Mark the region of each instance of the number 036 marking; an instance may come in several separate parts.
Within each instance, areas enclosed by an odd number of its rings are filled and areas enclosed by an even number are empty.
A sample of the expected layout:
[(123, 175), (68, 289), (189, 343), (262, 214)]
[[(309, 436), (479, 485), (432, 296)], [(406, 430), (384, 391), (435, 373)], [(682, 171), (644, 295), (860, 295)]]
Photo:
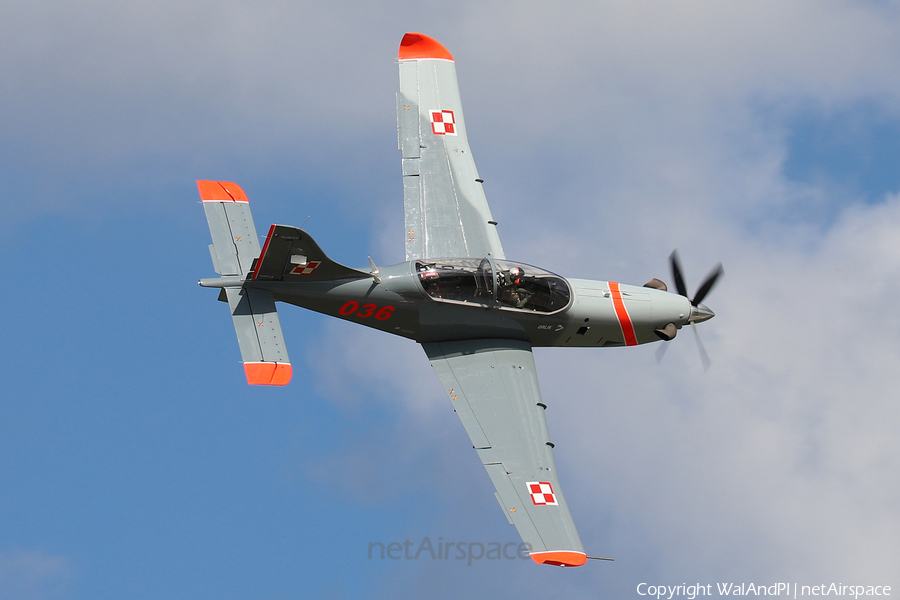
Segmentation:
[(379, 320), (385, 320), (391, 317), (395, 308), (389, 305), (378, 308), (376, 304), (364, 304), (361, 308), (359, 303), (354, 301), (347, 301), (339, 310), (340, 315), (348, 315), (355, 314), (356, 317), (365, 318), (373, 316)]

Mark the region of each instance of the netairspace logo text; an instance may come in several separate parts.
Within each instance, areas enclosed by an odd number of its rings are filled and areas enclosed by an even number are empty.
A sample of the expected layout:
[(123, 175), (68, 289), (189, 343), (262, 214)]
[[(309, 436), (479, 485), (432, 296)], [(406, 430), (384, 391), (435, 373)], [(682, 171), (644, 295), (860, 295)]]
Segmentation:
[(531, 545), (527, 543), (508, 542), (504, 544), (500, 542), (444, 542), (441, 536), (435, 544), (429, 537), (424, 537), (418, 545), (408, 539), (401, 543), (397, 541), (386, 544), (381, 542), (372, 542), (368, 544), (368, 559), (417, 560), (421, 557), (436, 560), (445, 560), (449, 559), (464, 560), (468, 566), (472, 566), (473, 561), (484, 560), (526, 560), (530, 559)]
[(839, 583), (812, 585), (799, 585), (795, 583), (777, 583), (769, 585), (749, 583), (683, 584), (675, 586), (655, 585), (641, 582), (636, 589), (638, 595), (670, 600), (680, 596), (691, 600), (705, 596), (712, 596), (714, 592), (719, 596), (780, 596), (790, 598), (822, 596), (831, 596), (857, 599), (861, 597), (891, 596), (891, 587), (882, 585), (846, 585)]

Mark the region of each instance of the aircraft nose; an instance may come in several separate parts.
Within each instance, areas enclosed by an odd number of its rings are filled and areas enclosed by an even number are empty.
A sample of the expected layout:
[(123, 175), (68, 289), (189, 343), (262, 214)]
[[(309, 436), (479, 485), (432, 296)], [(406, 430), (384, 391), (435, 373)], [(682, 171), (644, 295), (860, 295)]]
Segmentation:
[(715, 313), (702, 303), (695, 306), (692, 306), (690, 315), (689, 322), (694, 323), (698, 323), (706, 321), (714, 317)]

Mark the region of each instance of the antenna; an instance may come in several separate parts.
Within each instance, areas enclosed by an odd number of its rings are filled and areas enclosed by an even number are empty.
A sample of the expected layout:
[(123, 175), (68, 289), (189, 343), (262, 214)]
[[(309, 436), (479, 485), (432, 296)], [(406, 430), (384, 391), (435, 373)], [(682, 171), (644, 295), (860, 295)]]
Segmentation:
[(371, 257), (368, 257), (369, 262), (371, 267), (371, 274), (376, 284), (381, 284), (380, 272)]

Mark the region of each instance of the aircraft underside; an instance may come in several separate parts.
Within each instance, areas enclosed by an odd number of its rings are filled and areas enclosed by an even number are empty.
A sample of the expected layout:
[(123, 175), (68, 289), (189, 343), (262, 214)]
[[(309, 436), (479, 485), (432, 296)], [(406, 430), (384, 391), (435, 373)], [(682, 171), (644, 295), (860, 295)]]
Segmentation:
[(663, 281), (653, 279), (641, 287), (612, 282), (565, 278), (535, 266), (507, 260), (468, 142), (453, 56), (434, 39), (412, 32), (403, 37), (399, 51), (400, 90), (397, 96), (398, 139), (404, 195), (404, 242), (407, 262), (379, 269), (371, 259), (369, 269), (351, 269), (330, 259), (307, 232), (295, 227), (272, 224), (261, 248), (245, 192), (233, 182), (200, 180), (198, 186), (211, 235), (210, 255), (217, 278), (201, 279), (199, 285), (220, 289), (220, 300), (228, 302), (248, 383), (256, 385), (287, 385), (293, 375), (276, 307), (277, 300), (420, 342), (495, 488), (495, 498), (507, 521), (515, 527), (536, 563), (580, 567), (588, 560), (558, 480), (532, 347), (614, 347), (672, 340), (683, 325), (699, 323), (714, 316), (701, 302), (722, 272), (718, 266), (689, 300), (676, 255), (670, 257), (677, 294), (668, 292)]

